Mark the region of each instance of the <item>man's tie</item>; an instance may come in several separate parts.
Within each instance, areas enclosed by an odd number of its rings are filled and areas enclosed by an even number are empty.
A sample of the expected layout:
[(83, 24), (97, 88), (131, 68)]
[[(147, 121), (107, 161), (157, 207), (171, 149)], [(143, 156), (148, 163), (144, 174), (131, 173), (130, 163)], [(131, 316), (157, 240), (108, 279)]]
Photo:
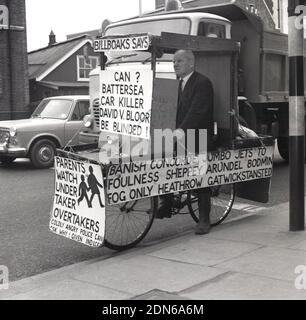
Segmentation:
[(180, 79), (179, 83), (178, 92), (177, 108), (176, 121), (176, 126), (178, 126), (178, 125), (181, 121), (181, 116), (182, 118), (181, 111), (181, 104), (183, 89), (183, 79)]
[(181, 102), (183, 90), (183, 79), (180, 79), (179, 83), (178, 94), (178, 105), (179, 107)]

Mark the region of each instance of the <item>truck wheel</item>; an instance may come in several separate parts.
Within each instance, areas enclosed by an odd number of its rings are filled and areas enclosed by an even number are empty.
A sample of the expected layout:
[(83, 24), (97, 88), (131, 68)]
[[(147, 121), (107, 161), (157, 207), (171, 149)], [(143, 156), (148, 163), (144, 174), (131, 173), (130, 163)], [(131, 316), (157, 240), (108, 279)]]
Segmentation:
[(54, 161), (55, 151), (56, 147), (54, 142), (48, 139), (41, 139), (34, 143), (35, 144), (31, 147), (30, 156), (31, 161), (35, 168), (47, 168), (52, 166)]
[(4, 165), (8, 165), (12, 163), (16, 158), (15, 157), (7, 156), (0, 156), (0, 162), (4, 164)]
[(289, 162), (289, 138), (287, 137), (278, 137), (277, 140), (278, 149), (281, 156), (286, 162)]

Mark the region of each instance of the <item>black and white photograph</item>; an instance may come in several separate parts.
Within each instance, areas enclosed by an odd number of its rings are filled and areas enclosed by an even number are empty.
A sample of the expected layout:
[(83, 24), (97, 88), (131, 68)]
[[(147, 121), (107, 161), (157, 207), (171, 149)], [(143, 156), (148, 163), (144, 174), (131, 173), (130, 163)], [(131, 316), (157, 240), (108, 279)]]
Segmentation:
[[(93, 319), (184, 316), (214, 318), (222, 309), (222, 301), (306, 300), (305, 165), (305, 110), (306, 0), (51, 0), (0, 0), (0, 300), (25, 300), (96, 301)], [(213, 301), (221, 302), (220, 309), (209, 304)]]

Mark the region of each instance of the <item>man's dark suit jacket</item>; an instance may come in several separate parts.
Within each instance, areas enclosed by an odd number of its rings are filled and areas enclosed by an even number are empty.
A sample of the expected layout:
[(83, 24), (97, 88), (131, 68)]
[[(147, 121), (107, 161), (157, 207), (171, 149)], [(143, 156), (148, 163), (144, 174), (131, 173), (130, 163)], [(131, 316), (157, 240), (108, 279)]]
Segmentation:
[(190, 77), (185, 85), (177, 110), (176, 127), (184, 130), (191, 129), (207, 129), (208, 150), (211, 150), (212, 146), (213, 128), (213, 87), (211, 81), (205, 76), (195, 71)]

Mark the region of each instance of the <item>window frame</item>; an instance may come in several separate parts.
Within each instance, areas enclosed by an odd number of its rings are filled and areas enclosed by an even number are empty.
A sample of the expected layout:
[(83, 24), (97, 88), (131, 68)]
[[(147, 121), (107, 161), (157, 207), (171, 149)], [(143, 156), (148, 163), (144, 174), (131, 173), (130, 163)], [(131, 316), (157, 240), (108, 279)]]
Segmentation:
[[(83, 55), (77, 55), (77, 81), (89, 81), (89, 76), (88, 78), (84, 78), (80, 76), (80, 69), (84, 70), (88, 70), (88, 68), (83, 67), (82, 69), (80, 66), (80, 58), (83, 58), (85, 61), (85, 56)], [(96, 60), (96, 68), (99, 64), (99, 57), (97, 56), (88, 56), (89, 59), (93, 59)], [(90, 68), (89, 72), (95, 68), (92, 67), (92, 63), (90, 61), (91, 66), (91, 70)]]
[(219, 22), (221, 21), (207, 20), (203, 20), (203, 19), (199, 21), (198, 26), (197, 35), (203, 36), (205, 37), (209, 37), (208, 34), (209, 33), (203, 34), (199, 34), (200, 32), (200, 28), (201, 26), (201, 31), (203, 31), (203, 25), (211, 25), (214, 27), (221, 27), (225, 30), (221, 30), (222, 33), (224, 33), (224, 37), (219, 37), (216, 33), (212, 33), (216, 35), (217, 36), (212, 38), (223, 39), (227, 39), (227, 31), (226, 24)]
[(83, 100), (77, 100), (74, 105), (73, 109), (70, 116), (69, 121), (74, 122), (82, 122), (85, 115), (84, 115), (82, 119), (75, 119), (77, 120), (72, 119), (73, 115), (76, 110), (76, 108), (78, 108), (78, 112), (80, 113), (79, 104), (81, 102), (85, 102), (87, 104), (88, 102), (88, 114), (90, 114), (90, 109), (89, 111), (90, 106), (90, 102), (87, 100), (81, 99)]

